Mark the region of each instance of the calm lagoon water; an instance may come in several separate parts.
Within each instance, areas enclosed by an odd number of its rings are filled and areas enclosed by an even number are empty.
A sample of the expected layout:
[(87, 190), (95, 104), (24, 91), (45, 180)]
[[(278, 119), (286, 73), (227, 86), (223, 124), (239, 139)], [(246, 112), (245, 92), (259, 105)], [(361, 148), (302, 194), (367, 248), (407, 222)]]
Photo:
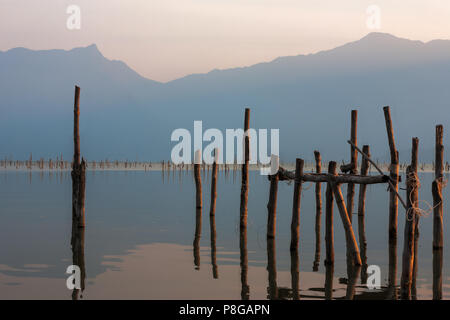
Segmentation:
[[(202, 231), (199, 246), (199, 258), (195, 257), (193, 244), (196, 221), (194, 180), (190, 171), (163, 177), (160, 171), (96, 171), (88, 171), (86, 187), (86, 225), (84, 237), (85, 287), (79, 298), (86, 299), (240, 299), (242, 287), (241, 278), (239, 225), (240, 173), (218, 173), (216, 224), (216, 263), (212, 263), (211, 254), (209, 205), (210, 199), (210, 177), (206, 174), (203, 178), (203, 202)], [(71, 233), (71, 180), (69, 172), (28, 172), (2, 171), (0, 177), (0, 299), (72, 299), (72, 291), (66, 288), (66, 269), (72, 262)], [(268, 267), (268, 252), (266, 248), (266, 228), (269, 185), (267, 178), (254, 171), (250, 175), (247, 241), (249, 298), (254, 299), (269, 299), (270, 286), (276, 286), (280, 298), (291, 297), (291, 258), (289, 249), (293, 186), (281, 181), (278, 193), (276, 251), (276, 270)], [(300, 298), (324, 298), (325, 269), (323, 262), (325, 253), (324, 240), (324, 212), (322, 216), (322, 244), (319, 272), (312, 272), (315, 247), (315, 209), (314, 186), (305, 183), (302, 196), (299, 260)], [(388, 193), (385, 185), (371, 185), (367, 191), (366, 232), (368, 244), (368, 264), (381, 266), (382, 285), (386, 285), (388, 273)], [(420, 229), (419, 266), (417, 284), (419, 298), (429, 299), (432, 295), (432, 216), (421, 218)], [(342, 278), (346, 278), (345, 237), (337, 208), (335, 208), (335, 262), (333, 284), (333, 298), (346, 297), (346, 284)], [(444, 231), (445, 237), (443, 287), (444, 299), (450, 298), (450, 279), (449, 262), (450, 232), (447, 226), (447, 201), (444, 206)], [(431, 189), (432, 174), (422, 174), (419, 198), (432, 204)], [(398, 277), (400, 277), (403, 242), (404, 210), (399, 206)], [(367, 298), (367, 289), (357, 279), (356, 298)], [(444, 200), (449, 199), (449, 187), (444, 190)]]

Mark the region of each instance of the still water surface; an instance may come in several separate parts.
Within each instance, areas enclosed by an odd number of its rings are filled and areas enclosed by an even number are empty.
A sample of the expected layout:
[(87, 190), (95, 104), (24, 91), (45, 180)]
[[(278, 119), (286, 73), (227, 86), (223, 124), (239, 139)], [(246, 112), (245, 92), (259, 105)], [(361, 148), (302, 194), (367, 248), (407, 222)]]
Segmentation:
[[(86, 226), (84, 234), (85, 289), (78, 298), (85, 299), (241, 299), (243, 288), (241, 273), (239, 222), (240, 173), (218, 173), (215, 250), (212, 251), (209, 206), (211, 178), (206, 173), (203, 177), (203, 207), (201, 235), (198, 248), (193, 247), (196, 222), (194, 181), (190, 171), (163, 177), (160, 171), (96, 171), (87, 171), (86, 186)], [(66, 269), (72, 262), (71, 178), (69, 172), (25, 172), (5, 171), (0, 173), (0, 299), (72, 299), (72, 291), (66, 288)], [(250, 174), (247, 239), (248, 270), (247, 275), (248, 295), (250, 299), (266, 299), (272, 296), (274, 287), (278, 298), (292, 298), (291, 281), (290, 229), (293, 186), (280, 181), (278, 196), (276, 241), (273, 251), (268, 252), (266, 240), (267, 205), (269, 188), (267, 178), (252, 170)], [(325, 283), (324, 213), (322, 214), (321, 257), (318, 272), (313, 272), (315, 245), (315, 204), (314, 187), (306, 182), (303, 189), (301, 207), (299, 265), (300, 299), (312, 298), (323, 299)], [(368, 245), (368, 264), (381, 266), (382, 286), (386, 285), (388, 274), (388, 205), (389, 195), (384, 185), (370, 185), (367, 192), (366, 233)], [(432, 298), (432, 216), (420, 219), (419, 268), (417, 281), (418, 298), (428, 299)], [(345, 237), (338, 211), (335, 207), (335, 262), (333, 278), (333, 298), (345, 298), (347, 274), (345, 252)], [(444, 203), (444, 233), (445, 237), (443, 283), (443, 299), (450, 299), (450, 278), (448, 249), (450, 245), (450, 232), (446, 223), (447, 207)], [(432, 174), (420, 174), (422, 186), (418, 197), (432, 204), (431, 189)], [(398, 271), (400, 272), (403, 243), (404, 209), (399, 207)], [(355, 298), (384, 297), (380, 292), (368, 292), (358, 279)], [(444, 199), (449, 199), (449, 187), (444, 192)]]

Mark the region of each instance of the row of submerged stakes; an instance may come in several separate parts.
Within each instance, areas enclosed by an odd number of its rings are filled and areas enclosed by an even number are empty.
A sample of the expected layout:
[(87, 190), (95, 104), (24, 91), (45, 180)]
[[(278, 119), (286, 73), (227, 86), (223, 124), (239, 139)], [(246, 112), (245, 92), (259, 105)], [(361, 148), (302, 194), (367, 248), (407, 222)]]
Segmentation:
[[(365, 144), (361, 150), (357, 145), (357, 110), (351, 111), (350, 162), (340, 166), (341, 173), (337, 173), (337, 163), (333, 161), (328, 162), (328, 173), (322, 173), (320, 152), (315, 151), (315, 173), (304, 173), (304, 160), (297, 157), (294, 171), (289, 171), (280, 166), (277, 173), (269, 176), (270, 187), (268, 203), (267, 238), (267, 248), (269, 279), (268, 297), (272, 299), (282, 298), (276, 283), (275, 245), (277, 196), (279, 181), (293, 181), (293, 196), (290, 251), (291, 255), (291, 272), (292, 288), (289, 296), (293, 299), (299, 299), (299, 235), (302, 183), (307, 182), (315, 183), (316, 217), (315, 223), (316, 235), (316, 246), (313, 270), (317, 272), (320, 259), (320, 237), (322, 206), (321, 183), (326, 183), (325, 206), (325, 240), (326, 256), (324, 262), (326, 268), (325, 299), (331, 299), (333, 294), (332, 284), (334, 265), (333, 203), (335, 200), (345, 233), (346, 242), (348, 282), (346, 298), (353, 299), (357, 280), (361, 273), (361, 284), (367, 281), (367, 264), (365, 228), (365, 204), (366, 188), (368, 184), (387, 184), (390, 196), (388, 209), (389, 215), (388, 233), (389, 237), (389, 272), (386, 298), (397, 299), (399, 293), (401, 299), (416, 299), (416, 279), (418, 267), (417, 254), (420, 218), (424, 211), (419, 208), (418, 148), (419, 142), (418, 138), (412, 138), (412, 148), (411, 161), (406, 170), (406, 200), (399, 194), (400, 170), (399, 155), (395, 143), (393, 126), (389, 107), (383, 107), (390, 155), (389, 175), (385, 175), (376, 163), (371, 159), (369, 146)], [(81, 292), (84, 290), (84, 242), (85, 210), (84, 206), (86, 162), (80, 156), (79, 107), (80, 88), (76, 86), (74, 108), (74, 156), (72, 166), (72, 248), (74, 265), (78, 265), (82, 272)], [(434, 179), (432, 185), (433, 207), (433, 240), (432, 244), (433, 256), (433, 299), (442, 299), (443, 242), (443, 201), (442, 190), (445, 186), (444, 171), (443, 125), (436, 125), (436, 133)], [(241, 294), (242, 299), (249, 299), (250, 293), (247, 278), (248, 269), (247, 244), (247, 209), (249, 185), (249, 167), (250, 151), (249, 136), (245, 135), (244, 163), (242, 163), (240, 205), (240, 238)], [(194, 262), (197, 267), (200, 263), (200, 254), (199, 243), (201, 235), (202, 191), (201, 164), (193, 163), (196, 193), (196, 222), (194, 242)], [(211, 244), (211, 254), (214, 278), (218, 277), (215, 242), (216, 238), (215, 218), (218, 150), (216, 148), (212, 169), (210, 209)], [(400, 286), (398, 291), (397, 272), (398, 208), (400, 203), (404, 210), (405, 217), (404, 242)], [(359, 245), (356, 239), (354, 224), (352, 220), (356, 185), (360, 185), (357, 208)], [(244, 132), (249, 131), (250, 117), (250, 109), (245, 109)], [(379, 175), (368, 175), (370, 164), (378, 171)], [(341, 184), (347, 184), (347, 194), (345, 200), (341, 188)], [(358, 171), (358, 153), (362, 156), (361, 167)], [(80, 290), (74, 289), (73, 298), (77, 298)]]

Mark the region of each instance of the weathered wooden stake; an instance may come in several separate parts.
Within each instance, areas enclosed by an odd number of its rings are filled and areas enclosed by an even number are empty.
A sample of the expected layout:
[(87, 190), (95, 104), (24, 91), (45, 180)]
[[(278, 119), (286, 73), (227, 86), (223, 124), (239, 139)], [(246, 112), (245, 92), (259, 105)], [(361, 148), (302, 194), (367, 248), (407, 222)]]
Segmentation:
[(360, 254), (351, 223), (349, 219), (348, 214), (341, 190), (339, 185), (332, 181), (331, 180), (331, 185), (336, 201), (337, 207), (338, 207), (343, 224), (345, 232), (346, 237), (347, 249), (348, 254), (346, 255), (349, 257), (348, 261), (349, 265), (351, 262), (353, 265), (360, 266), (361, 262)]
[[(365, 232), (365, 203), (366, 191), (367, 185), (361, 184), (359, 190), (358, 213), (358, 230), (360, 250), (362, 263), (361, 274), (361, 282), (364, 284), (367, 280), (367, 257), (366, 253), (367, 243)], [(369, 161), (363, 157), (361, 165), (361, 175), (365, 177), (368, 173), (369, 165)], [(363, 145), (363, 152), (370, 157), (370, 149), (368, 145)]]
[(407, 205), (408, 209), (405, 215), (404, 245), (402, 263), (401, 288), (401, 299), (411, 299), (411, 291), (413, 274), (414, 256), (414, 237), (416, 219), (415, 219), (417, 207), (418, 195), (418, 181), (417, 174), (418, 152), (418, 138), (413, 138), (412, 143), (412, 149), (411, 164), (407, 167), (406, 174), (407, 178), (406, 183)]
[[(320, 262), (320, 256), (321, 234), (321, 218), (322, 210), (321, 187), (321, 182), (315, 184), (316, 207), (315, 232), (316, 237), (315, 250), (315, 257), (313, 265), (313, 271), (318, 271), (319, 266)], [(314, 151), (316, 167), (316, 173), (319, 174), (321, 173), (321, 156), (319, 151)]]
[(276, 174), (268, 176), (270, 180), (270, 184), (269, 201), (267, 206), (268, 210), (267, 235), (267, 238), (275, 238), (276, 230), (276, 211), (277, 201), (278, 183), (279, 179), (278, 174), (277, 172)]
[[(325, 215), (326, 223), (325, 236), (326, 252), (326, 256), (325, 265), (334, 265), (334, 232), (333, 227), (334, 229), (333, 222), (333, 204), (334, 200), (332, 186), (328, 181), (326, 191), (326, 210)], [(328, 174), (336, 175), (336, 162), (331, 161), (328, 165)]]
[(276, 262), (276, 254), (275, 239), (273, 238), (267, 238), (267, 255), (268, 263), (267, 267), (268, 273), (268, 281), (269, 285), (268, 290), (268, 297), (270, 300), (274, 300), (278, 299), (277, 275)]
[[(199, 270), (200, 268), (200, 247), (199, 245), (201, 236), (202, 222), (202, 191), (201, 174), (200, 169), (201, 171), (201, 150), (196, 150), (195, 154), (194, 163), (194, 174), (196, 189), (196, 221), (195, 234), (193, 244), (194, 264), (196, 269)], [(170, 170), (167, 171), (170, 172)]]
[(291, 283), (293, 300), (298, 300), (300, 299), (299, 290), (299, 257), (298, 250), (290, 250), (291, 258)]
[[(301, 205), (302, 178), (303, 174), (304, 160), (302, 159), (296, 159), (296, 165), (294, 189), (293, 198), (293, 204), (291, 226), (291, 239), (290, 250), (298, 250), (299, 240), (300, 211)], [(275, 199), (272, 204), (273, 216), (273, 226), (269, 226), (274, 229), (268, 229), (268, 237), (272, 235), (275, 236), (276, 212), (276, 189), (275, 191)], [(274, 176), (272, 176), (271, 187), (271, 197), (272, 195), (272, 181), (274, 180)], [(278, 184), (278, 176), (276, 182)], [(269, 222), (271, 221), (269, 215)]]
[(324, 287), (325, 291), (325, 299), (328, 300), (332, 300), (333, 296), (333, 291), (334, 271), (334, 264), (327, 264), (326, 266), (325, 285)]
[(248, 192), (249, 184), (248, 186), (249, 174), (248, 170), (249, 166), (249, 159), (250, 155), (249, 150), (250, 147), (249, 142), (250, 137), (249, 132), (250, 108), (245, 108), (244, 131), (244, 143), (245, 141), (244, 150), (244, 163), (242, 166), (242, 181), (241, 188), (240, 211), (240, 224), (241, 228), (247, 225), (247, 212)]
[(436, 132), (435, 157), (435, 179), (432, 184), (433, 206), (434, 210), (433, 215), (433, 300), (442, 300), (442, 279), (443, 257), (443, 248), (444, 244), (443, 231), (443, 198), (442, 193), (444, 173), (444, 157), (443, 134), (443, 125), (436, 125)]
[[(196, 150), (195, 154), (194, 169), (194, 174), (196, 189), (196, 207), (198, 208), (202, 208), (202, 189), (201, 174), (200, 169), (201, 171), (201, 150)], [(168, 172), (170, 173), (170, 169)]]
[(85, 176), (86, 164), (84, 158), (80, 163), (80, 145), (79, 122), (79, 117), (80, 113), (79, 108), (80, 88), (75, 85), (74, 112), (74, 154), (72, 170), (71, 174), (72, 178), (72, 218), (79, 227), (85, 227), (85, 209), (84, 205), (85, 191)]
[(71, 237), (72, 257), (72, 261), (74, 266), (78, 266), (80, 269), (80, 288), (74, 288), (72, 294), (72, 299), (77, 300), (82, 297), (82, 294), (85, 288), (86, 269), (85, 266), (84, 244), (85, 240), (85, 228), (80, 228), (76, 220), (72, 220), (72, 233)]
[(246, 225), (240, 228), (240, 252), (241, 284), (241, 300), (249, 300), (250, 296), (250, 289), (248, 283), (248, 262), (247, 239), (247, 227)]
[(217, 181), (217, 168), (219, 156), (219, 152), (220, 152), (218, 148), (217, 147), (214, 151), (214, 162), (212, 166), (212, 170), (211, 191), (211, 198), (210, 211), (210, 215), (215, 215), (216, 203), (217, 193), (216, 189)]
[(391, 181), (390, 188), (389, 217), (389, 225), (388, 229), (389, 239), (389, 270), (388, 285), (392, 294), (390, 295), (394, 298), (397, 279), (397, 259), (398, 217), (398, 198), (397, 198), (399, 178), (399, 159), (398, 152), (396, 149), (393, 128), (389, 106), (385, 106), (383, 109), (384, 113), (387, 134), (390, 151), (391, 164), (390, 165), (390, 177)]
[(211, 194), (210, 215), (210, 230), (211, 252), (211, 261), (213, 274), (213, 278), (216, 279), (218, 278), (218, 269), (216, 255), (216, 235), (215, 214), (217, 193), (216, 189), (217, 179), (217, 168), (219, 156), (219, 150), (217, 147), (214, 151), (214, 162), (212, 168)]

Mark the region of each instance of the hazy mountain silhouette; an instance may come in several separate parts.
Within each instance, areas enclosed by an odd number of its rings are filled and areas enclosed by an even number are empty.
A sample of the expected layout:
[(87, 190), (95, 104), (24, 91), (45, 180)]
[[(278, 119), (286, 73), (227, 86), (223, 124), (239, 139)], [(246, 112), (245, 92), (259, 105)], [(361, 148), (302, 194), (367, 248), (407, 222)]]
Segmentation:
[[(214, 127), (221, 129), (243, 127), (243, 107), (252, 107), (251, 126), (257, 128), (279, 128), (282, 160), (293, 161), (296, 156), (311, 160), (313, 149), (319, 149), (325, 159), (339, 160), (350, 157), (348, 144), (350, 109), (359, 109), (359, 144), (370, 144), (374, 157), (385, 158), (388, 153), (382, 106), (391, 105), (398, 150), (409, 150), (411, 136), (419, 136), (424, 151), (421, 155), (422, 162), (433, 159), (434, 127), (439, 122), (450, 128), (448, 112), (450, 105), (450, 40), (436, 40), (425, 43), (398, 38), (388, 34), (372, 33), (357, 41), (314, 54), (285, 57), (247, 67), (212, 71), (206, 74), (194, 74), (166, 83), (159, 83), (142, 77), (119, 61), (111, 61), (102, 56), (95, 45), (66, 51), (61, 50), (35, 51), (19, 48), (0, 53), (0, 111), (0, 157), (12, 155), (16, 158), (26, 158), (31, 151), (35, 157), (55, 156), (62, 153), (66, 159), (72, 156), (72, 127), (73, 85), (81, 85), (81, 125), (83, 154), (89, 159), (109, 158), (162, 160), (170, 158), (172, 130), (181, 127), (192, 129), (194, 120), (203, 120), (204, 129)], [(400, 161), (408, 161), (409, 155), (403, 151)]]

